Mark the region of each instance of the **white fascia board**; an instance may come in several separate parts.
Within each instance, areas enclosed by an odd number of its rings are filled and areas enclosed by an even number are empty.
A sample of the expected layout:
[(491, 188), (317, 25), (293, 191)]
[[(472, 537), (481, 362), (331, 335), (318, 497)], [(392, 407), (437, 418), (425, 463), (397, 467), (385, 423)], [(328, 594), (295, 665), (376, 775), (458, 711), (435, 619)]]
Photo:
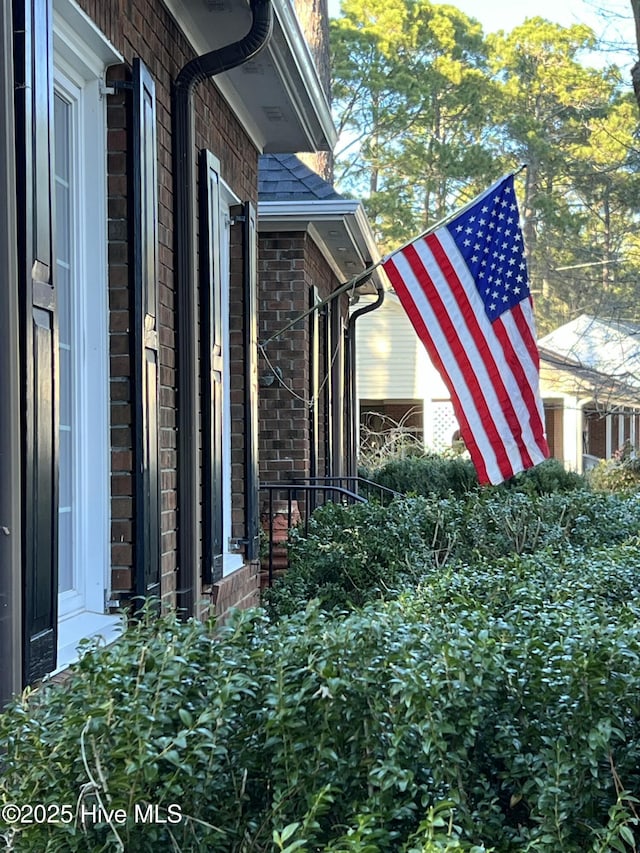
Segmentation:
[(355, 213), (354, 220), (354, 228), (356, 228), (359, 238), (362, 242), (363, 252), (365, 256), (375, 263), (379, 262), (381, 258), (369, 221), (363, 206), (361, 203)]
[(305, 221), (326, 220), (341, 220), (350, 215), (353, 216), (361, 205), (359, 201), (344, 199), (322, 199), (297, 201), (290, 200), (268, 201), (260, 201), (258, 205), (259, 218), (267, 222), (279, 221), (295, 223)]
[[(331, 113), (330, 105), (320, 80), (316, 66), (302, 31), (291, 0), (272, 0), (275, 17), (275, 25), (280, 27), (282, 38), (273, 40), (274, 59), (292, 100), (298, 103), (301, 121), (303, 113), (312, 113), (326, 139), (326, 150), (334, 150), (338, 137)], [(284, 52), (278, 49), (279, 45), (284, 42), (288, 49)]]

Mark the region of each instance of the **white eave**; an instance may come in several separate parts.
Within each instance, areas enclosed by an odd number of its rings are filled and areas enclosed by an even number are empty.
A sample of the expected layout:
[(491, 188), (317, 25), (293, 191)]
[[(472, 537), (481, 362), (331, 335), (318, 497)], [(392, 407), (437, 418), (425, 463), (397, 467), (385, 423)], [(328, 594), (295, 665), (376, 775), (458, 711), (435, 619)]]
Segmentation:
[[(215, 77), (215, 82), (260, 152), (294, 153), (332, 150), (337, 139), (329, 104), (321, 84), (316, 67), (303, 34), (291, 0), (272, 0), (274, 24), (271, 38), (268, 44), (253, 60)], [(163, 0), (198, 56), (241, 39), (251, 28), (251, 15), (248, 0)]]
[[(340, 280), (346, 282), (372, 264), (377, 264), (381, 259), (365, 212), (361, 202), (348, 199), (328, 199), (301, 201), (260, 201), (258, 205), (258, 230), (264, 232), (307, 231), (318, 246), (327, 262)], [(389, 289), (388, 279), (381, 268), (377, 267), (366, 287), (367, 290), (373, 290), (380, 286)]]

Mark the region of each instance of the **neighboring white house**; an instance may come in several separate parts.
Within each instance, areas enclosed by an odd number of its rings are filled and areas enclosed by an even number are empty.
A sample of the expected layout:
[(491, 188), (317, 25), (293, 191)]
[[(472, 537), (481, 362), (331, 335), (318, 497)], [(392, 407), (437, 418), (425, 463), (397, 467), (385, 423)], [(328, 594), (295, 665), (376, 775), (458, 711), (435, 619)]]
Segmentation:
[[(567, 468), (580, 471), (598, 458), (610, 458), (623, 443), (640, 444), (640, 326), (628, 323), (606, 322), (583, 315), (540, 339), (541, 385), (547, 434), (552, 455), (563, 461)], [(363, 316), (359, 322), (357, 344), (357, 384), (361, 423), (371, 419), (374, 412), (395, 423), (403, 422), (421, 435), (426, 448), (440, 450), (450, 447), (458, 426), (447, 390), (394, 293), (389, 293), (380, 309)]]
[(541, 388), (547, 414), (547, 430), (553, 455), (564, 460), (569, 467), (582, 471), (581, 462), (588, 467), (595, 459), (608, 458), (627, 443), (636, 448), (640, 442), (640, 326), (630, 322), (603, 320), (584, 314), (539, 339), (541, 362)]

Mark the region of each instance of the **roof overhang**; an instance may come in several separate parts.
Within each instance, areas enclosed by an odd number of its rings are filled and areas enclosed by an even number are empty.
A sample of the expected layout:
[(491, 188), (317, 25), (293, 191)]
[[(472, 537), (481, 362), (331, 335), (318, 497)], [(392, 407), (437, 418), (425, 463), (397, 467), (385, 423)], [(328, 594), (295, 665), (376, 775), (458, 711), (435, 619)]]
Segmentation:
[(622, 380), (610, 374), (601, 372), (583, 364), (576, 360), (539, 344), (540, 368), (540, 381), (546, 390), (543, 396), (548, 398), (554, 392), (569, 394), (588, 400), (601, 401), (605, 409), (615, 410), (619, 405), (637, 407), (638, 393), (637, 383)]
[[(274, 24), (270, 41), (254, 59), (232, 70), (215, 77), (215, 82), (260, 152), (294, 153), (333, 150), (337, 137), (328, 101), (320, 82), (316, 67), (290, 0), (272, 0)], [(163, 0), (198, 56), (241, 39), (251, 28), (251, 14), (248, 0)]]
[[(302, 201), (263, 201), (258, 203), (258, 230), (264, 232), (305, 231), (309, 233), (338, 279), (345, 282), (362, 272), (366, 268), (380, 261), (380, 256), (365, 212), (361, 202), (347, 199), (330, 199)], [(374, 291), (380, 287), (389, 288), (389, 281), (379, 266), (373, 271), (371, 279), (361, 286), (362, 291)]]

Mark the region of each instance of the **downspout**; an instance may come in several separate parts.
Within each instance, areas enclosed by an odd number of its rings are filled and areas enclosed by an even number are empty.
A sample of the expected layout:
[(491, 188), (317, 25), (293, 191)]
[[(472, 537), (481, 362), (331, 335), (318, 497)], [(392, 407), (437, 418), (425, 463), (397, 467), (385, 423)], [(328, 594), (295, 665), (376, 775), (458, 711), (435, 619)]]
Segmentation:
[(3, 390), (3, 400), (0, 409), (0, 645), (3, 661), (0, 667), (0, 708), (21, 689), (21, 576), (21, 472), (19, 342), (16, 198), (14, 116), (13, 31), (11, 0), (0, 0), (0, 196), (7, 202), (0, 207), (0, 268), (5, 283), (0, 289), (0, 386)]
[(346, 333), (347, 342), (346, 353), (346, 364), (345, 368), (347, 383), (347, 472), (348, 476), (357, 476), (357, 453), (359, 442), (359, 425), (356, 420), (356, 416), (358, 409), (357, 403), (356, 362), (356, 322), (358, 318), (380, 307), (384, 301), (384, 290), (380, 283), (377, 287), (377, 297), (375, 301), (355, 311), (349, 315)]
[(173, 85), (174, 211), (175, 287), (177, 300), (178, 322), (177, 363), (178, 371), (178, 522), (179, 528), (177, 605), (186, 616), (195, 614), (195, 597), (198, 584), (200, 560), (199, 556), (198, 491), (198, 412), (198, 357), (197, 353), (198, 303), (196, 267), (196, 173), (193, 98), (197, 86), (204, 81), (238, 66), (253, 58), (268, 42), (272, 29), (272, 15), (271, 0), (250, 0), (252, 23), (250, 30), (241, 40), (194, 58), (181, 69)]
[(345, 422), (346, 418), (345, 381), (346, 354), (345, 350), (347, 326), (344, 322), (339, 299), (329, 303), (329, 319), (331, 330), (331, 365), (329, 382), (332, 392), (332, 406), (330, 412), (330, 425), (332, 437), (332, 453), (330, 473), (331, 477), (343, 477), (345, 473)]

